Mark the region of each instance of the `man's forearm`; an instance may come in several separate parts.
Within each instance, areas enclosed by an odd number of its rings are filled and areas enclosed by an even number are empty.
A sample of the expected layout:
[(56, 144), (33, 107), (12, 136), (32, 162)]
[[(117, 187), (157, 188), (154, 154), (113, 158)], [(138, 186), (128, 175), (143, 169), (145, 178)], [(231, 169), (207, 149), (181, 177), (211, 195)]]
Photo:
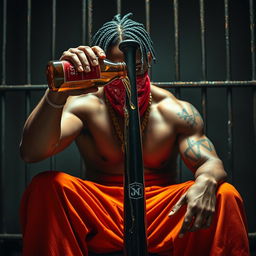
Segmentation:
[(222, 161), (218, 158), (212, 158), (210, 159), (209, 159), (199, 167), (198, 168), (195, 173), (195, 177), (196, 181), (199, 180), (204, 179), (202, 178), (211, 180), (214, 182), (218, 185), (227, 179), (227, 174), (224, 169)]
[(46, 100), (46, 94), (50, 100), (58, 105), (63, 105), (66, 101), (66, 96), (62, 95), (58, 95), (47, 90), (45, 94), (39, 103), (30, 115), (25, 124), (22, 139), (20, 145), (20, 149), (21, 155), (24, 160), (28, 162), (32, 162), (39, 161), (51, 155), (57, 144), (59, 140), (61, 131), (61, 119), (63, 108), (55, 108), (50, 105)]

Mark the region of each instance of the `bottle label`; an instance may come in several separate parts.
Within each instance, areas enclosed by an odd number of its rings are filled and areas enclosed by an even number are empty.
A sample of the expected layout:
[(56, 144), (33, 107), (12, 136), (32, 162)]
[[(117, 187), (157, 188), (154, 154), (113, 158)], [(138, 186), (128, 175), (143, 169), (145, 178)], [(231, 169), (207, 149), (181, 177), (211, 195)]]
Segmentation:
[(70, 82), (88, 80), (99, 79), (100, 77), (100, 67), (98, 66), (90, 66), (91, 70), (90, 72), (78, 72), (74, 66), (70, 62), (66, 61), (62, 61), (63, 68), (64, 72), (64, 78), (65, 82)]

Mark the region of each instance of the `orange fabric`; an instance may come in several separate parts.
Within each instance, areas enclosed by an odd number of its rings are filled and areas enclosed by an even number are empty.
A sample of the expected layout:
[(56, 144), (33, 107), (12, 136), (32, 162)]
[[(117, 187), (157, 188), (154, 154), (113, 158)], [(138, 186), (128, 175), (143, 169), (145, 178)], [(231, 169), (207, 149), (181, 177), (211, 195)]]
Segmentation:
[[(85, 256), (90, 251), (97, 253), (104, 253), (118, 251), (122, 251), (123, 245), (123, 195), (122, 178), (117, 175), (112, 186), (83, 180), (64, 173), (50, 171), (37, 175), (25, 192), (21, 204), (20, 214), (23, 233), (23, 256)], [(194, 255), (201, 256), (248, 256), (249, 254), (245, 215), (242, 200), (239, 194), (232, 185), (225, 183), (220, 186), (217, 193), (216, 213), (210, 228), (187, 234), (182, 238), (177, 238), (184, 216), (185, 208), (172, 217), (166, 216), (180, 197), (193, 183), (193, 181), (175, 185), (163, 186), (166, 182), (165, 176), (146, 176), (146, 186), (145, 190), (146, 204), (148, 244), (149, 252), (161, 255), (188, 256)], [(162, 185), (152, 186), (153, 181)]]

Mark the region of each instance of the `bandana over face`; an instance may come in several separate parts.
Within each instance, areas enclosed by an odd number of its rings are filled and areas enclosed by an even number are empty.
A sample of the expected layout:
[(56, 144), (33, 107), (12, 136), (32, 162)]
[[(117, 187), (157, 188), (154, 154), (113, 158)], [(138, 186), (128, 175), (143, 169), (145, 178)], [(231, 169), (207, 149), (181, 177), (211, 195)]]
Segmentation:
[[(124, 109), (126, 96), (126, 92), (125, 87), (121, 79), (115, 79), (115, 80), (106, 85), (104, 88), (105, 95), (107, 98), (112, 107), (120, 116), (124, 116)], [(139, 108), (140, 116), (143, 116), (148, 106), (150, 97), (150, 79), (147, 72), (144, 74), (136, 77), (137, 88), (138, 104)]]

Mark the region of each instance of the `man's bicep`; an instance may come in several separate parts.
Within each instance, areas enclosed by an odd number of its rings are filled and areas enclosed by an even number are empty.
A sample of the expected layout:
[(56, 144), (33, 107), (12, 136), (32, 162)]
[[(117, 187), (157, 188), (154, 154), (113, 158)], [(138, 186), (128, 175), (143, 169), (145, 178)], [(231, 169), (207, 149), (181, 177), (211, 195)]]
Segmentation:
[(210, 140), (203, 134), (195, 134), (193, 135), (186, 136), (184, 135), (180, 135), (178, 139), (180, 153), (183, 160), (187, 166), (187, 167), (193, 171), (197, 171), (195, 170), (209, 159), (217, 156), (214, 146)]
[(62, 116), (61, 123), (61, 132), (58, 145), (56, 145), (56, 150), (54, 151), (54, 155), (55, 154), (63, 150), (73, 142), (80, 133), (83, 128), (83, 124), (82, 120), (72, 113), (68, 112), (64, 112)]

